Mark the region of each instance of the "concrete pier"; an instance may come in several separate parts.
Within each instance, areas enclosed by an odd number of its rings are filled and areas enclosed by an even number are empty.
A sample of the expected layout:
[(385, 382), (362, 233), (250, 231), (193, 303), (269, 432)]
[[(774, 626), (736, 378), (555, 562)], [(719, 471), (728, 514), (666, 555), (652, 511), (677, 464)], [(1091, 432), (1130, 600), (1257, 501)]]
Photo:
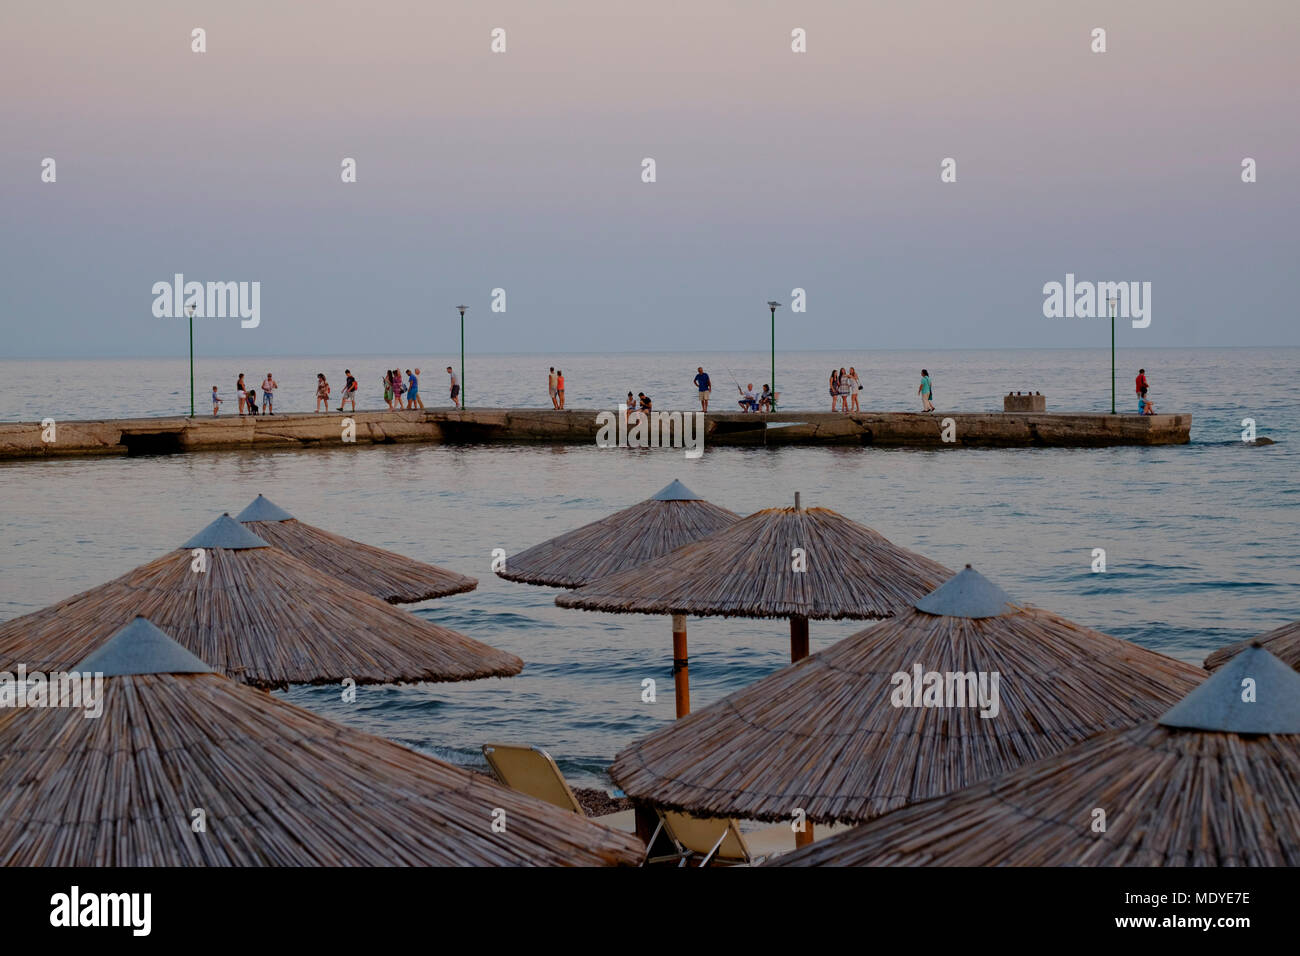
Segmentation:
[[(487, 443), (491, 442), (595, 444), (598, 409), (483, 408), (464, 411), (441, 409), (238, 417), (169, 418), (0, 424), (0, 460), (63, 456), (152, 454), (252, 448), (303, 448), (407, 442)], [(850, 414), (819, 412), (759, 414), (712, 412), (705, 417), (705, 447), (728, 445), (760, 446), (825, 445), (954, 448), (981, 447), (1083, 447), (1178, 444), (1190, 441), (1191, 414), (1143, 416), (1084, 413), (948, 413), (863, 412)]]

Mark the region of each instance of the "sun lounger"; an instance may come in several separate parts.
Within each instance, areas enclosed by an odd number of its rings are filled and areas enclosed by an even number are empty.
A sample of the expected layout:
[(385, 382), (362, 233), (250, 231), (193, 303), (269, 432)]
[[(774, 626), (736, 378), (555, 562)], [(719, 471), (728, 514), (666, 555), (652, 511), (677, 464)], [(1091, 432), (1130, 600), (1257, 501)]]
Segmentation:
[[(481, 748), (496, 778), (504, 785), (585, 817), (585, 813), (562, 773), (551, 756), (542, 748), (496, 743), (488, 743)], [(603, 825), (625, 832), (635, 833), (635, 811), (628, 810), (589, 819)]]
[(675, 846), (675, 852), (667, 856), (647, 857), (644, 863), (657, 863), (676, 860), (681, 868), (693, 857), (700, 857), (700, 868), (713, 863), (724, 865), (750, 865), (779, 854), (795, 849), (794, 834), (788, 824), (780, 824), (743, 835), (735, 820), (727, 818), (701, 818), (673, 811), (658, 811), (659, 823), (648, 845), (652, 848), (661, 830)]

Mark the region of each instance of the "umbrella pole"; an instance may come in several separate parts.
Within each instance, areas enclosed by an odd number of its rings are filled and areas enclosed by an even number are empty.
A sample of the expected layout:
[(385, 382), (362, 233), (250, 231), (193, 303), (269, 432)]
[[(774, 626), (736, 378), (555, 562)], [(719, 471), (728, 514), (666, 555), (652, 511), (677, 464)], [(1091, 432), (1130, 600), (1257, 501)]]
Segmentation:
[[(809, 626), (807, 617), (801, 616), (792, 616), (790, 623), (791, 641), (791, 657), (792, 663), (806, 658), (809, 653)], [(814, 842), (814, 824), (810, 821), (805, 821), (804, 830), (795, 832), (795, 847), (799, 848), (810, 845)]]
[(807, 616), (792, 616), (790, 620), (791, 646), (791, 661), (796, 662), (808, 656), (809, 652), (809, 628)]
[(686, 619), (685, 615), (673, 614), (672, 619), (673, 661), (676, 701), (676, 717), (680, 718), (690, 713), (690, 702)]

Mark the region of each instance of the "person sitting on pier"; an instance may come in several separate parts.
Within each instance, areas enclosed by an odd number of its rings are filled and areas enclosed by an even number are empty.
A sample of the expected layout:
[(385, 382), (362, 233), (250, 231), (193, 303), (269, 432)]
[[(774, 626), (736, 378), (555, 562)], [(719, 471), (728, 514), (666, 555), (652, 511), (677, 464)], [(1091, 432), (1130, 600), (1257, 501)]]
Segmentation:
[(247, 414), (255, 416), (259, 414), (257, 404), (255, 388), (249, 388), (247, 391)]
[(746, 389), (741, 390), (741, 397), (738, 402), (738, 404), (742, 412), (750, 412), (758, 410), (758, 400), (754, 392), (754, 388), (752, 383), (747, 383)]
[(772, 408), (773, 396), (769, 385), (765, 383), (762, 388), (762, 392), (758, 400), (758, 410), (762, 412), (770, 412)]
[(649, 414), (652, 410), (652, 401), (650, 397), (643, 393), (639, 393), (640, 403), (640, 411)]

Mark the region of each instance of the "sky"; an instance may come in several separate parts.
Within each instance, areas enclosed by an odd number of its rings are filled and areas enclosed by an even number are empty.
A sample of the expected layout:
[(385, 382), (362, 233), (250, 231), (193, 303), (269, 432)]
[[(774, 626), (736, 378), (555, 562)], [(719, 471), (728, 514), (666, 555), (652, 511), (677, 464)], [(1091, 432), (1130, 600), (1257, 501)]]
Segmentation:
[[(187, 281), (260, 282), (260, 324), (249, 329), (233, 318), (195, 319), (199, 351), (217, 356), (455, 351), (459, 342), (458, 304), (466, 304), (469, 352), (766, 350), (770, 331), (766, 301), (779, 300), (777, 349), (1109, 347), (1108, 320), (1044, 317), (1044, 284), (1076, 280), (1151, 282), (1151, 325), (1118, 324), (1121, 347), (1300, 345), (1294, 278), (1300, 255), (1300, 3), (1132, 2), (782, 2), (573, 0), (369, 2), (13, 2), (0, 16), (0, 358), (184, 355), (185, 319), (154, 316), (152, 287), (182, 272)], [(806, 53), (792, 51), (792, 30), (806, 30)], [(1094, 28), (1106, 30), (1106, 53), (1092, 52)], [(1242, 182), (1244, 158), (1255, 159), (1257, 182)], [(944, 159), (955, 159), (956, 182), (940, 181)], [(356, 182), (342, 182), (343, 159), (356, 160)], [(193, 29), (205, 30), (206, 52), (192, 51)], [(491, 51), (495, 28), (505, 30), (505, 53)], [(505, 312), (492, 311), (493, 289), (505, 290)], [(55, 160), (55, 182), (42, 182), (44, 159)], [(643, 159), (655, 160), (655, 182), (643, 182)], [(806, 312), (792, 311), (794, 289), (804, 289)]]

